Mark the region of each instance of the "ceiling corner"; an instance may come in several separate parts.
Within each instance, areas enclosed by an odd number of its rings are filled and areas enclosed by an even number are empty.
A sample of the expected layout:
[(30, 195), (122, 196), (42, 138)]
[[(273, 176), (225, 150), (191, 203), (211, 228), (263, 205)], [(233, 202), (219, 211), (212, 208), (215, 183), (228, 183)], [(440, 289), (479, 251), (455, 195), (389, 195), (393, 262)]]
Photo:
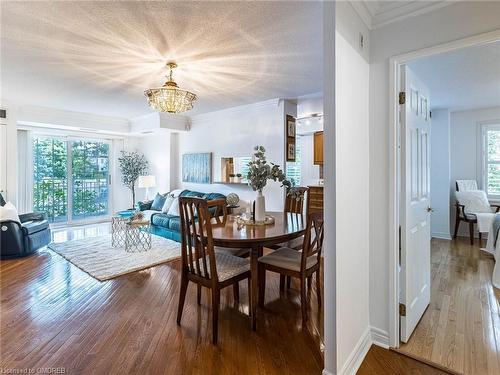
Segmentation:
[(369, 5), (368, 7), (367, 1), (349, 1), (349, 2), (355, 11), (369, 30), (373, 29), (372, 28), (374, 13), (373, 15), (373, 10)]

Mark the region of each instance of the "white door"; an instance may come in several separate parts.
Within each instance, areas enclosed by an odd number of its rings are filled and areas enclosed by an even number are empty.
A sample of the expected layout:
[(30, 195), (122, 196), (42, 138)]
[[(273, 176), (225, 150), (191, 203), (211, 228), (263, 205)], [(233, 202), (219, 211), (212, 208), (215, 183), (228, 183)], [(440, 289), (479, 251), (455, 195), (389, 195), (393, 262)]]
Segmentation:
[(430, 302), (430, 152), (430, 116), (429, 93), (427, 89), (407, 66), (401, 66), (401, 91), (405, 93), (405, 99), (400, 101), (400, 116), (401, 167), (400, 206), (401, 244), (400, 259), (400, 329), (401, 341), (407, 342)]

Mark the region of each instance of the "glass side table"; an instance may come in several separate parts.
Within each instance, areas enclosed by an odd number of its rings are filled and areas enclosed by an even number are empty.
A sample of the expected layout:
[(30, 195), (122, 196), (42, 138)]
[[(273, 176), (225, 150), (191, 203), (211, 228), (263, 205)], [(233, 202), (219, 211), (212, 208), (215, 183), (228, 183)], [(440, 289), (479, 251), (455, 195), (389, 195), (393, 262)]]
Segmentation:
[(135, 220), (125, 222), (125, 231), (124, 229), (125, 239), (125, 252), (142, 252), (147, 251), (151, 249), (151, 241), (150, 220)]

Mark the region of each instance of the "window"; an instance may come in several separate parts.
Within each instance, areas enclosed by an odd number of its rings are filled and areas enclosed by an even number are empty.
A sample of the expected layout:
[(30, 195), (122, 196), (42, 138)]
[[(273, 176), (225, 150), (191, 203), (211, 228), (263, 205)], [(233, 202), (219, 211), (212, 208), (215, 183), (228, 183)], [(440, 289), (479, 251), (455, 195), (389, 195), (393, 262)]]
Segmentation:
[(493, 196), (500, 197), (500, 125), (483, 125), (482, 130), (482, 141), (483, 169), (483, 183), (484, 189), (489, 196)]
[(51, 222), (69, 222), (105, 216), (109, 215), (109, 163), (110, 145), (105, 141), (100, 141), (85, 139), (73, 139), (44, 137), (34, 137), (33, 148), (33, 207), (35, 211), (46, 212)]
[(301, 180), (301, 141), (300, 137), (297, 137), (296, 142), (296, 157), (295, 162), (286, 162), (286, 176), (287, 180), (293, 181), (294, 186), (300, 186)]

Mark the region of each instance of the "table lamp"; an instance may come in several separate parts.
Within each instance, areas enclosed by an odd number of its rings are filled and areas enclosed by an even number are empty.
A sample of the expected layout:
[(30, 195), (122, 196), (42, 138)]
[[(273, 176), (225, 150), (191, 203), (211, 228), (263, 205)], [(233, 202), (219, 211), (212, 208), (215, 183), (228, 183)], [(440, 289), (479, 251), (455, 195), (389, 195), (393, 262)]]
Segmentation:
[(154, 175), (148, 175), (144, 176), (139, 176), (138, 181), (138, 187), (141, 188), (146, 188), (146, 195), (145, 200), (149, 202), (149, 188), (157, 186), (156, 185), (156, 179)]

